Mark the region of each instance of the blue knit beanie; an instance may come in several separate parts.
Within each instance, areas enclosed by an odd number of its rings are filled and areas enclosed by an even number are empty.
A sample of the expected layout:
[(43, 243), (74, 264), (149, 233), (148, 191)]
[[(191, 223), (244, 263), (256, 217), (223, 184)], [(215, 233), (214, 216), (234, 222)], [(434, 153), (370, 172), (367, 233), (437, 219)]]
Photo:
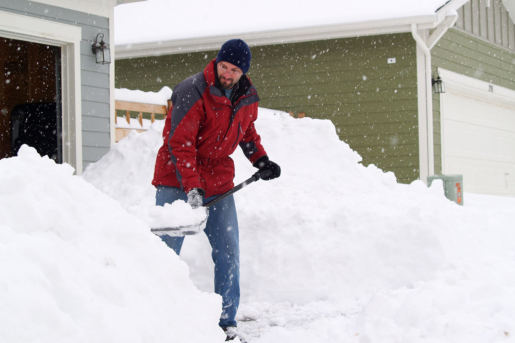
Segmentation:
[(230, 63), (236, 66), (242, 70), (243, 74), (246, 74), (249, 69), (251, 60), (251, 54), (250, 49), (244, 41), (240, 39), (231, 39), (223, 44), (218, 54), (216, 59), (216, 63), (223, 61)]

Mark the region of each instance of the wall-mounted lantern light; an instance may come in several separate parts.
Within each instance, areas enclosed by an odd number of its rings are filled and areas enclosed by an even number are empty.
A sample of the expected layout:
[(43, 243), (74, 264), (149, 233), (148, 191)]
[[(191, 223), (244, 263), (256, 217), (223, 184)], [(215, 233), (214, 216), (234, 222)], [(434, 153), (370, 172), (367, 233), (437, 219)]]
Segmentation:
[[(96, 37), (94, 42), (92, 46), (92, 50), (96, 57), (96, 63), (99, 64), (107, 64), (111, 63), (111, 57), (110, 50), (107, 44), (103, 41), (104, 35), (103, 33), (99, 33)], [(97, 41), (100, 36), (100, 42)]]
[(434, 89), (435, 93), (445, 93), (445, 85), (439, 75), (436, 79), (432, 78), (432, 85)]

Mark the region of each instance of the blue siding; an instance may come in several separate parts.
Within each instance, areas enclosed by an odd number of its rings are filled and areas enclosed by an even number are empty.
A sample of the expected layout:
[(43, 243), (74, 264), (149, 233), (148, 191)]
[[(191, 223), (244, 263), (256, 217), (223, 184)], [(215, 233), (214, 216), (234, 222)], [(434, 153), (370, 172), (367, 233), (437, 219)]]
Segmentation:
[(82, 40), (80, 46), (81, 55), (82, 111), (83, 169), (92, 163), (97, 161), (108, 152), (110, 145), (110, 100), (109, 65), (96, 64), (94, 56), (91, 50), (91, 46), (96, 36), (100, 32), (104, 33), (104, 41), (109, 44), (109, 19), (104, 17), (25, 0), (0, 0), (0, 11), (13, 13), (81, 27), (82, 31)]

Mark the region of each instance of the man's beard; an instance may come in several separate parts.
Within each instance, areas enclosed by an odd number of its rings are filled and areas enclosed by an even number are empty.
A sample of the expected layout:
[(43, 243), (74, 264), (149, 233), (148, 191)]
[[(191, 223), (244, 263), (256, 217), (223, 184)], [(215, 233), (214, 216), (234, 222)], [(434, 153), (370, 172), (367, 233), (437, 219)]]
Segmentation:
[(234, 86), (236, 82), (235, 83), (234, 79), (228, 79), (224, 77), (222, 76), (223, 75), (219, 76), (219, 81), (221, 85), (224, 89), (232, 89)]

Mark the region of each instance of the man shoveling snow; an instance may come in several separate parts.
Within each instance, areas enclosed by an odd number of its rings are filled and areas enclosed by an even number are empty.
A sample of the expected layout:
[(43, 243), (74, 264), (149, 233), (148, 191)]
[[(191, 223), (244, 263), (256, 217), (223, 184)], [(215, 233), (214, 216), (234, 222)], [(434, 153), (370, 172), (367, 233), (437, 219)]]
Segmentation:
[[(157, 187), (156, 204), (160, 206), (182, 200), (196, 208), (233, 188), (234, 163), (230, 156), (239, 145), (252, 164), (263, 174), (270, 174), (263, 180), (269, 180), (279, 177), (281, 172), (280, 167), (269, 159), (260, 141), (260, 137), (255, 130), (254, 123), (257, 118), (259, 97), (255, 88), (246, 74), (250, 66), (251, 54), (249, 47), (244, 41), (236, 39), (225, 42), (216, 59), (210, 62), (203, 71), (181, 82), (175, 87), (172, 97), (173, 106), (166, 119), (163, 135), (164, 142), (157, 155), (153, 185)], [(227, 340), (233, 340), (237, 334), (235, 317), (238, 309), (240, 296), (239, 275), (239, 230), (234, 200), (232, 194), (211, 208), (204, 230), (212, 248), (212, 255), (215, 266), (215, 292), (223, 297), (223, 309), (219, 324), (227, 334)], [(179, 255), (184, 238), (161, 235), (162, 240)]]

